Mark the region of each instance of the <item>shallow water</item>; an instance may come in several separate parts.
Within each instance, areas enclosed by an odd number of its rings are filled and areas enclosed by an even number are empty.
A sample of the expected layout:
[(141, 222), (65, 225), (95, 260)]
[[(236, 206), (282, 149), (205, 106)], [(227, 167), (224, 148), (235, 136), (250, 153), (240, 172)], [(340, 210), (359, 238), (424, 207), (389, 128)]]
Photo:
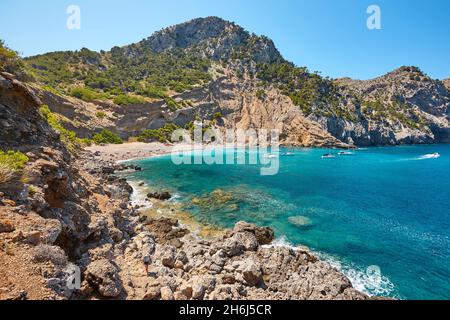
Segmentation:
[[(379, 148), (371, 148), (355, 151), (353, 155), (339, 156), (332, 159), (321, 159), (321, 154), (338, 151), (323, 149), (288, 149), (280, 152), (293, 152), (295, 156), (280, 156), (280, 172), (274, 176), (261, 176), (259, 165), (174, 165), (169, 156), (134, 161), (146, 170), (129, 175), (132, 180), (146, 181), (151, 188), (170, 190), (199, 221), (231, 228), (235, 222), (242, 220), (270, 226), (275, 230), (279, 243), (307, 245), (320, 256), (344, 271), (357, 288), (368, 293), (407, 299), (450, 299), (450, 145), (434, 145)], [(440, 153), (440, 158), (425, 156), (436, 152)]]

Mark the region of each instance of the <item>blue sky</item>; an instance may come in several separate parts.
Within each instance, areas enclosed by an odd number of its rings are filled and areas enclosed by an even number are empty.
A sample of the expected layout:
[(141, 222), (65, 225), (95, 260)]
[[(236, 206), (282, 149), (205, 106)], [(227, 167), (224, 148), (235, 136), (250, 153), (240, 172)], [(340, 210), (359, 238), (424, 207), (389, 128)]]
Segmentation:
[[(221, 1), (205, 0), (132, 0), (125, 1), (111, 0), (42, 0), (38, 1), (22, 0), (0, 0), (0, 39), (4, 39), (9, 46), (25, 56), (59, 50), (73, 50), (85, 47), (95, 50), (107, 50), (116, 45), (123, 45), (139, 41), (161, 28), (197, 17), (215, 15), (235, 22), (251, 32), (272, 38), (284, 57), (300, 66), (306, 66), (312, 71), (319, 71), (324, 75), (334, 78), (348, 76), (353, 78), (366, 79), (376, 77), (402, 65), (416, 65), (432, 77), (441, 79), (450, 77), (450, 20), (447, 16), (450, 11), (450, 1), (446, 0), (280, 0), (226, 0)], [(66, 8), (73, 3), (81, 8), (81, 30), (68, 30), (66, 26)], [(381, 9), (382, 30), (369, 30), (366, 26), (367, 6), (377, 4)]]

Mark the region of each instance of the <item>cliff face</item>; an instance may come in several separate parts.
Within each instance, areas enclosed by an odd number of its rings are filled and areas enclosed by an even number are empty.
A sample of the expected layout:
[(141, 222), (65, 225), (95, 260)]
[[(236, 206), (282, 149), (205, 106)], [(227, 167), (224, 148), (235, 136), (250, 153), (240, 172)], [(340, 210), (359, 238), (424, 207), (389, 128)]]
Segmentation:
[(339, 103), (346, 106), (351, 111), (352, 119), (346, 118), (328, 117), (313, 113), (310, 117), (314, 120), (322, 124), (322, 127), (338, 138), (345, 142), (353, 142), (358, 145), (374, 145), (448, 142), (450, 138), (449, 124), (450, 94), (441, 81), (432, 80), (418, 69), (414, 67), (402, 67), (386, 75), (372, 80), (362, 81), (347, 79), (340, 79), (335, 81), (339, 91), (340, 99)]

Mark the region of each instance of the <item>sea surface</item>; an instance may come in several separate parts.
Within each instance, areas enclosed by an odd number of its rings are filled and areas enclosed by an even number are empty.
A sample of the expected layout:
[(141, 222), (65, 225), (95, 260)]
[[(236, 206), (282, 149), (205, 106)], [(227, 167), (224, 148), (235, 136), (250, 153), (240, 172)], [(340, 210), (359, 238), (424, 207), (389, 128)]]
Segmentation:
[[(352, 155), (338, 155), (334, 158), (322, 159), (324, 153), (337, 154), (337, 150), (319, 149), (282, 149), (280, 153), (293, 153), (288, 155), (279, 154), (280, 166), (279, 173), (273, 176), (260, 176), (261, 164), (193, 165), (174, 165), (169, 155), (132, 162), (143, 167), (144, 171), (130, 174), (128, 179), (146, 182), (150, 188), (169, 191), (176, 196), (172, 201), (180, 202), (198, 221), (224, 227), (231, 227), (238, 221), (243, 220), (263, 226), (270, 226), (275, 230), (278, 245), (306, 245), (318, 255), (343, 271), (350, 279), (355, 287), (367, 293), (404, 299), (450, 299), (450, 145), (428, 145), (420, 146), (380, 147), (355, 150)], [(233, 153), (237, 150), (227, 149), (226, 153)], [(432, 153), (440, 153), (437, 159)]]

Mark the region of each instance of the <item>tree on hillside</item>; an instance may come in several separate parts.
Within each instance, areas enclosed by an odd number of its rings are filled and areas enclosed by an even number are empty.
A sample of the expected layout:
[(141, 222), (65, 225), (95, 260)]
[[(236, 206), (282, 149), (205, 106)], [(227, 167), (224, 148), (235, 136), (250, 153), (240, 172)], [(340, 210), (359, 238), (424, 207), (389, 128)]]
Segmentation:
[(29, 80), (30, 76), (25, 70), (23, 62), (17, 52), (13, 50), (6, 46), (3, 40), (0, 40), (0, 71), (3, 71), (14, 74), (21, 80)]

